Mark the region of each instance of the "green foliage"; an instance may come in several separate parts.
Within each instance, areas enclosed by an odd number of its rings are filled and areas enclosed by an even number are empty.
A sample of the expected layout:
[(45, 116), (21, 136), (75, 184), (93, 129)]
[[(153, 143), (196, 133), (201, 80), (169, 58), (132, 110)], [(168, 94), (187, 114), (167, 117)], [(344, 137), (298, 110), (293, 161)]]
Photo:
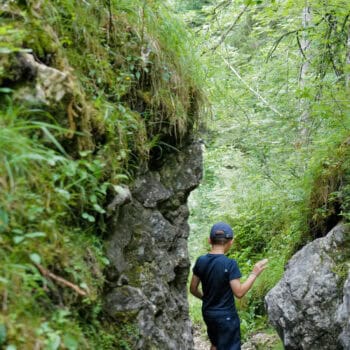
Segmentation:
[(202, 333), (204, 333), (205, 325), (202, 315), (201, 306), (202, 306), (202, 302), (197, 298), (189, 294), (189, 304), (190, 308), (189, 310), (190, 316), (192, 321), (195, 326), (202, 330)]
[(21, 46), (23, 40), (24, 34), (24, 32), (20, 30), (14, 28), (12, 25), (8, 24), (9, 25), (4, 25), (0, 27), (0, 36), (1, 40), (0, 49), (1, 54), (10, 54), (16, 52), (22, 52), (24, 51)]
[(179, 0), (181, 1), (176, 1), (176, 3), (174, 5), (176, 9), (177, 10), (182, 11), (201, 10), (204, 6), (213, 4), (213, 1), (211, 0)]
[[(303, 24), (300, 18), (306, 3), (302, 1), (269, 2), (225, 1), (215, 3), (185, 17), (190, 26), (195, 26), (202, 43), (202, 55), (207, 67), (207, 86), (213, 111), (213, 118), (204, 137), (207, 141), (205, 157), (205, 177), (202, 185), (192, 197), (191, 221), (192, 235), (190, 239), (191, 257), (196, 257), (207, 249), (204, 240), (213, 222), (226, 219), (233, 226), (236, 236), (230, 255), (237, 260), (244, 275), (248, 275), (257, 259), (269, 258), (269, 267), (259, 278), (252, 291), (239, 304), (244, 337), (261, 326), (265, 314), (263, 298), (282, 276), (284, 267), (291, 255), (312, 239), (323, 236), (339, 221), (348, 218), (349, 189), (348, 158), (349, 112), (349, 63), (347, 59), (350, 49), (348, 45), (350, 5), (343, 0), (333, 0), (326, 2), (308, 1), (311, 14), (310, 21)], [(310, 42), (308, 49), (301, 50), (302, 40)]]
[[(2, 308), (0, 319), (0, 347), (10, 349), (44, 348), (49, 349), (134, 349), (139, 336), (137, 326), (129, 323), (112, 325), (104, 319), (102, 308), (102, 295), (104, 284), (103, 269), (110, 263), (104, 254), (103, 237), (107, 231), (104, 209), (113, 195), (115, 185), (132, 181), (133, 174), (141, 168), (147, 168), (152, 157), (152, 150), (160, 145), (168, 151), (187, 141), (196, 126), (203, 98), (201, 87), (202, 73), (188, 33), (183, 26), (160, 1), (71, 1), (61, 0), (37, 3), (22, 1), (12, 1), (0, 6), (0, 105), (0, 254), (2, 263), (0, 267), (0, 297)], [(36, 82), (29, 72), (20, 70), (18, 58), (21, 53), (32, 53), (38, 63), (66, 72), (69, 91), (57, 105), (48, 106), (39, 102), (22, 102), (16, 91), (24, 86), (34, 90)], [(69, 283), (80, 289), (80, 294), (70, 287)], [(52, 274), (46, 276), (42, 269)]]
[(101, 7), (98, 1), (87, 4), (83, 2), (60, 1), (60, 6), (51, 6), (46, 9), (50, 22), (59, 35), (60, 44), (65, 48), (70, 62), (77, 71), (88, 95), (95, 99), (103, 98), (99, 103), (102, 114), (113, 115), (130, 109), (138, 112), (141, 118), (136, 125), (148, 131), (141, 141), (136, 137), (137, 145), (135, 151), (146, 157), (148, 152), (146, 139), (153, 140), (156, 136), (160, 139), (170, 134), (176, 143), (188, 134), (196, 122), (202, 93), (199, 89), (202, 71), (197, 64), (198, 60), (190, 46), (191, 39), (181, 23), (171, 15), (159, 1), (112, 1), (110, 6)]
[(114, 348), (124, 350), (131, 350), (135, 348), (138, 340), (140, 336), (138, 331), (137, 325), (130, 323), (126, 323), (115, 325), (106, 322), (106, 323), (88, 327), (87, 332), (91, 341), (91, 348), (93, 349), (97, 348), (106, 350)]
[[(15, 344), (21, 348), (22, 344), (42, 344), (48, 348), (56, 349), (62, 343), (69, 349), (76, 349), (83, 341), (82, 330), (79, 325), (77, 309), (72, 306), (78, 302), (78, 296), (71, 291), (44, 278), (33, 264), (41, 264), (87, 291), (88, 295), (80, 307), (82, 313), (86, 304), (97, 302), (103, 283), (102, 269), (108, 262), (104, 256), (101, 242), (90, 233), (91, 228), (78, 217), (89, 211), (96, 216), (100, 214), (102, 209), (98, 203), (108, 183), (103, 183), (99, 177), (103, 169), (99, 162), (75, 161), (66, 155), (60, 154), (52, 149), (45, 138), (51, 128), (60, 133), (66, 132), (62, 128), (36, 121), (36, 116), (39, 112), (14, 108), (10, 102), (7, 107), (1, 114), (0, 143), (1, 147), (0, 156), (3, 161), (0, 166), (1, 180), (0, 210), (1, 222), (1, 249), (0, 254), (2, 258), (0, 294), (4, 296), (5, 313), (1, 317), (6, 333), (6, 344)], [(61, 309), (62, 302), (66, 305), (67, 309)]]

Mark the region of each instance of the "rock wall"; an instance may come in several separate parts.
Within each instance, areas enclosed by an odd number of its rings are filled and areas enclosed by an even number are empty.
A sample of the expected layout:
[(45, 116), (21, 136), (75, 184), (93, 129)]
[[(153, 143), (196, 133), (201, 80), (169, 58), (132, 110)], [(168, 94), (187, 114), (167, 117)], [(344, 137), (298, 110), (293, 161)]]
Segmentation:
[(111, 265), (107, 275), (108, 280), (105, 301), (105, 310), (116, 323), (135, 323), (141, 332), (135, 342), (135, 349), (193, 349), (193, 343), (190, 320), (188, 314), (187, 291), (187, 280), (190, 264), (187, 247), (187, 239), (189, 232), (187, 220), (189, 214), (186, 202), (189, 194), (199, 183), (202, 176), (202, 158), (200, 144), (194, 143), (177, 152), (167, 156), (161, 169), (147, 172), (139, 176), (132, 187), (130, 195), (125, 195), (125, 188), (120, 196), (123, 200), (114, 199), (114, 203), (119, 203), (114, 207), (111, 219), (111, 235), (107, 243), (107, 252)]
[(349, 320), (350, 302), (349, 298), (350, 288), (348, 273), (350, 266), (350, 246), (349, 227), (344, 224), (339, 224), (326, 236), (310, 243), (293, 256), (286, 267), (283, 278), (268, 294), (265, 299), (270, 321), (277, 330), (284, 344), (286, 350), (311, 350), (315, 349), (322, 350), (350, 349), (350, 333)]
[[(129, 343), (134, 341), (135, 349), (193, 349), (193, 344), (191, 324), (188, 313), (187, 290), (187, 281), (190, 264), (187, 246), (187, 238), (189, 233), (187, 199), (189, 194), (200, 182), (202, 175), (202, 152), (200, 143), (188, 143), (173, 153), (160, 152), (161, 159), (153, 159), (151, 163), (157, 170), (148, 170), (138, 176), (131, 187), (120, 185), (114, 187), (117, 194), (106, 208), (106, 215), (109, 219), (109, 234), (106, 245), (107, 252), (111, 265), (106, 274), (107, 280), (104, 301), (104, 312), (115, 322), (121, 326), (132, 325), (135, 333)], [(66, 107), (66, 103), (71, 100), (74, 92), (74, 84), (69, 74), (36, 62), (32, 54), (21, 53), (12, 58), (11, 65), (22, 68), (17, 72), (16, 81), (21, 81), (20, 86), (13, 91), (13, 100), (24, 104), (47, 107), (57, 110)], [(28, 71), (31, 78), (27, 80)]]

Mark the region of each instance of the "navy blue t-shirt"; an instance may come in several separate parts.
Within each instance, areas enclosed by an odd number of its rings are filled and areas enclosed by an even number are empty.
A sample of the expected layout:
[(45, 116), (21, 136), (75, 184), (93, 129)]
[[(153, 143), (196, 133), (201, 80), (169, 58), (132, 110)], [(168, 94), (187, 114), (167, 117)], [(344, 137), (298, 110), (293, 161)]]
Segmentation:
[(202, 284), (203, 296), (203, 303), (202, 308), (203, 312), (210, 311), (208, 312), (215, 311), (213, 312), (228, 311), (235, 312), (234, 296), (229, 281), (240, 278), (241, 274), (237, 262), (233, 259), (229, 259), (223, 254), (206, 254), (198, 258), (193, 268), (193, 272), (200, 280)]

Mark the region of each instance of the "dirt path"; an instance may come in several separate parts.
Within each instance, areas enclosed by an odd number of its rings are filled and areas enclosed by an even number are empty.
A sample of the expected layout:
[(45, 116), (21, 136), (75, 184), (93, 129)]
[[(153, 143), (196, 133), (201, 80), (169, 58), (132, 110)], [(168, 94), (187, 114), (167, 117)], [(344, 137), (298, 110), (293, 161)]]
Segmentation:
[(193, 336), (194, 340), (194, 350), (209, 350), (210, 348), (210, 343), (207, 339), (206, 336), (201, 334), (200, 329), (194, 328), (194, 332)]
[[(274, 334), (258, 333), (253, 335), (252, 335), (251, 339), (246, 343), (242, 345), (242, 350), (254, 350), (263, 348), (267, 350), (278, 349), (283, 349), (282, 344), (279, 348), (277, 344), (281, 344), (277, 335)], [(210, 343), (207, 339), (205, 335), (201, 334), (200, 329), (194, 329), (194, 335), (193, 333), (194, 341), (194, 350), (210, 350)]]

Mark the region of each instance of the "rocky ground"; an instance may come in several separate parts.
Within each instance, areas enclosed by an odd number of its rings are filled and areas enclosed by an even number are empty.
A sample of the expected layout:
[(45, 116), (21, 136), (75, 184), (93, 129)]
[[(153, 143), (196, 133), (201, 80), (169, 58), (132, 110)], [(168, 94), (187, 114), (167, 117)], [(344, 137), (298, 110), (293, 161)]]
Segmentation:
[(193, 333), (194, 341), (194, 350), (209, 350), (210, 348), (210, 343), (207, 338), (205, 334), (203, 335), (200, 330), (200, 329), (194, 327), (194, 335)]
[(274, 350), (283, 349), (282, 345), (278, 345), (281, 344), (281, 343), (277, 334), (257, 333), (253, 335), (252, 335), (248, 341), (244, 344), (242, 346), (242, 350)]
[[(259, 333), (255, 333), (257, 334), (252, 335), (250, 339), (246, 343), (242, 345), (242, 350), (262, 350), (260, 349), (269, 350), (275, 350), (284, 348), (282, 347), (277, 347), (280, 342), (277, 335), (273, 334)], [(194, 329), (194, 350), (210, 350), (210, 343), (207, 339), (205, 335), (201, 334), (200, 329)]]

